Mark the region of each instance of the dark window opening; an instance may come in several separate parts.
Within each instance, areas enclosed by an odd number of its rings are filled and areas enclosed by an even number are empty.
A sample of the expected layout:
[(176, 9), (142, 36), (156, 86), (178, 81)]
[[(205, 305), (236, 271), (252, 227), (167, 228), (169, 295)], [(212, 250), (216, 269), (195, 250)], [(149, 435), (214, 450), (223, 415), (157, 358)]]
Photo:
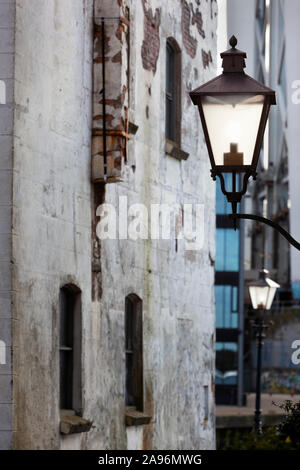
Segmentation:
[(176, 143), (180, 146), (181, 116), (181, 54), (179, 46), (173, 38), (167, 39), (166, 56), (166, 138)]
[(208, 386), (204, 386), (203, 388), (204, 408), (204, 420), (208, 420), (209, 416), (209, 401)]
[(60, 382), (60, 409), (68, 410), (72, 410), (76, 413), (80, 414), (82, 409), (81, 398), (81, 294), (79, 289), (72, 285), (66, 285), (60, 291)]
[(125, 402), (127, 406), (134, 407), (139, 411), (143, 411), (143, 338), (142, 315), (142, 300), (134, 294), (129, 294), (125, 300), (125, 343), (126, 365)]

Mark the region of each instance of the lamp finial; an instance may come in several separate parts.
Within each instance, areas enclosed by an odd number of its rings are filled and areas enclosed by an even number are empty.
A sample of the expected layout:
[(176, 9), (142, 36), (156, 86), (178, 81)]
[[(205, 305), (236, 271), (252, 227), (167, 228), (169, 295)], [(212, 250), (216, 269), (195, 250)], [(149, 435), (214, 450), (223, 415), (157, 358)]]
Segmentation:
[(231, 46), (234, 50), (236, 46), (238, 41), (237, 42), (237, 38), (233, 35), (232, 35), (229, 41), (230, 46)]

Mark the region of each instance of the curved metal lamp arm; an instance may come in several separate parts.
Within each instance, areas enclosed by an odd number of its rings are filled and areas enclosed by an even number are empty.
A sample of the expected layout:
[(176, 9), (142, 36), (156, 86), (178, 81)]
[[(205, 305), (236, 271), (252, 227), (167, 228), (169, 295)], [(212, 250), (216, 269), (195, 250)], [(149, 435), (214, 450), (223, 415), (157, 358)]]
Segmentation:
[(263, 217), (257, 215), (247, 214), (229, 214), (229, 217), (234, 220), (239, 219), (246, 219), (255, 220), (263, 223), (270, 226), (276, 230), (292, 245), (297, 249), (300, 250), (300, 243), (295, 240), (289, 233), (278, 224), (270, 220)]

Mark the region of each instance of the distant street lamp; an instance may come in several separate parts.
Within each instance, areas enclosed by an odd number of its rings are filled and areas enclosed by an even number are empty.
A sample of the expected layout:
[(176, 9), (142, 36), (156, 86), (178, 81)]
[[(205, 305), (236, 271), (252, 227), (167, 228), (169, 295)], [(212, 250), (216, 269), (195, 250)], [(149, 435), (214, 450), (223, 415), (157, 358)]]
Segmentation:
[[(258, 215), (246, 214), (237, 214), (237, 205), (245, 194), (250, 176), (256, 179), (258, 163), (266, 125), (271, 105), (276, 105), (275, 91), (255, 80), (244, 72), (246, 53), (236, 49), (237, 39), (233, 35), (230, 40), (231, 49), (221, 53), (223, 73), (189, 93), (194, 105), (198, 106), (206, 144), (211, 164), (211, 175), (214, 180), (219, 176), (222, 192), (232, 206), (232, 218), (236, 230), (236, 220), (241, 218), (256, 220), (271, 226), (277, 230), (294, 246), (300, 250), (300, 244), (292, 238), (290, 234), (274, 222)], [(230, 181), (224, 179), (224, 174), (231, 174)]]
[(261, 395), (261, 382), (262, 360), (262, 351), (263, 341), (265, 337), (265, 330), (270, 326), (264, 322), (264, 312), (270, 310), (277, 290), (281, 286), (266, 276), (270, 273), (266, 269), (262, 269), (259, 274), (259, 279), (248, 284), (252, 308), (259, 313), (258, 314), (254, 324), (256, 330), (257, 348), (257, 366), (256, 389), (256, 400), (254, 422), (255, 429), (258, 434), (262, 433)]

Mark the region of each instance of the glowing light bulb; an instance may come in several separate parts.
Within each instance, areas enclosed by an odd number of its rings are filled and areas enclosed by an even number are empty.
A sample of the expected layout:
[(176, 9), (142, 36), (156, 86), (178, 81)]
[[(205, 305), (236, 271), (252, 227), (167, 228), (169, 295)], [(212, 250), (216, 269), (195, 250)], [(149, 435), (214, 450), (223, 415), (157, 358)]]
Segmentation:
[(240, 139), (241, 135), (241, 127), (239, 123), (237, 122), (232, 122), (232, 121), (227, 124), (227, 137), (229, 138), (230, 142), (234, 142), (238, 143)]

